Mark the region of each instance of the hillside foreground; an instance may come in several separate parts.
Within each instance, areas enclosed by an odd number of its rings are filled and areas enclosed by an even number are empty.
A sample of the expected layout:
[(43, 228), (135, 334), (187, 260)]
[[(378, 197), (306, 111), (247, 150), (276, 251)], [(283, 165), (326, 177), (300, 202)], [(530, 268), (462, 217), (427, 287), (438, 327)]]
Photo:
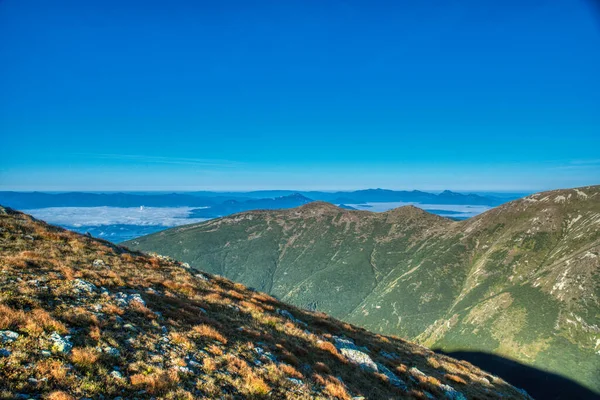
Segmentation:
[(187, 265), (159, 256), (147, 256), (98, 240), (45, 224), (24, 214), (0, 207), (0, 398), (39, 398), (57, 400), (80, 398), (201, 398), (348, 399), (437, 398), (460, 399), (530, 398), (526, 393), (466, 362), (441, 355), (396, 337), (378, 335), (318, 313), (301, 310), (227, 279), (193, 271)]

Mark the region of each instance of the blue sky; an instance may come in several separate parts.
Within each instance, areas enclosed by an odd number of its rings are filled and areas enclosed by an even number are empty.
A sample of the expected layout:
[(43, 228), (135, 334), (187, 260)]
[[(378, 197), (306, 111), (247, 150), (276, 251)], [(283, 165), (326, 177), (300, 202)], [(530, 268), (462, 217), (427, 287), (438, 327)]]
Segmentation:
[(426, 2), (333, 0), (323, 1), (225, 1), (2, 0), (0, 4), (0, 190), (236, 190), (278, 188), (313, 189), (350, 189), (372, 187), (435, 190), (538, 190), (600, 183), (600, 17), (592, 2), (573, 0), (432, 1)]

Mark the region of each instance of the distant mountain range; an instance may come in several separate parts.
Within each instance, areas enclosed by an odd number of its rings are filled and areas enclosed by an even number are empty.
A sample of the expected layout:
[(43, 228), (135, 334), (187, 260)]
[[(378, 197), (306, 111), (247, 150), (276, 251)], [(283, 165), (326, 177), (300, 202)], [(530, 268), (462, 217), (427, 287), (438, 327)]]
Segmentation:
[(0, 203), (16, 209), (30, 209), (54, 207), (96, 207), (100, 206), (123, 207), (137, 207), (141, 206), (156, 207), (214, 207), (216, 211), (203, 211), (198, 214), (226, 215), (227, 210), (243, 211), (261, 208), (271, 209), (292, 207), (300, 205), (307, 201), (325, 201), (335, 204), (356, 204), (376, 202), (405, 202), (431, 204), (479, 205), (496, 206), (514, 198), (508, 197), (485, 196), (474, 194), (464, 194), (448, 191), (436, 194), (419, 191), (399, 191), (380, 189), (368, 189), (347, 192), (293, 191), (217, 192), (198, 192), (165, 194), (135, 193), (94, 193), (80, 192), (58, 193), (30, 192), (16, 192), (4, 191), (0, 192)]
[[(497, 354), (568, 377), (600, 393), (600, 205), (600, 185), (583, 188), (540, 193), (507, 203), (467, 220), (458, 222), (430, 214), (416, 207), (408, 206), (381, 213), (345, 210), (324, 202), (313, 202), (294, 209), (271, 211), (253, 211), (164, 231), (125, 243), (131, 248), (168, 255), (203, 270), (221, 275), (267, 292), (283, 300), (307, 309), (318, 310), (377, 332), (402, 336), (430, 347), (451, 351), (465, 350)], [(419, 192), (397, 192), (381, 190), (367, 190), (343, 194), (327, 194), (335, 198), (350, 197), (357, 201), (451, 201), (455, 203), (468, 199), (477, 201), (479, 197), (445, 192), (435, 195)]]
[(297, 207), (314, 201), (298, 193), (293, 194), (279, 197), (271, 198), (252, 199), (243, 201), (233, 200), (228, 200), (220, 204), (205, 208), (196, 209), (191, 212), (190, 217), (195, 218), (212, 218), (224, 216), (244, 211), (260, 209), (264, 210), (292, 208)]

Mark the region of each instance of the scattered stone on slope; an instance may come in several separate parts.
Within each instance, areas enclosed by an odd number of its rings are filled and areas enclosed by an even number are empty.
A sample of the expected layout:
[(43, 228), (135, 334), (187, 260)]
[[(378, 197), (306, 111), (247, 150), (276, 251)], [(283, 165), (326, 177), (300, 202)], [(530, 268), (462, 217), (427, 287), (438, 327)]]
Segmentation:
[(55, 332), (50, 335), (49, 339), (52, 345), (51, 347), (53, 351), (60, 353), (69, 353), (73, 346), (70, 341), (70, 336), (62, 336), (56, 332)]
[(385, 375), (389, 380), (390, 384), (391, 384), (396, 387), (400, 388), (406, 391), (407, 390), (407, 386), (405, 382), (399, 378), (391, 371), (384, 365), (380, 363), (376, 363), (379, 372)]
[(8, 330), (3, 330), (5, 331), (0, 331), (0, 342), (5, 343), (11, 343), (19, 338), (19, 334), (16, 332)]
[(124, 307), (131, 306), (131, 302), (136, 302), (142, 305), (143, 306), (147, 305), (146, 304), (142, 297), (138, 293), (128, 294), (122, 292), (118, 292), (118, 293), (114, 295), (115, 299), (115, 300), (119, 306)]
[(84, 280), (80, 279), (74, 279), (73, 284), (74, 292), (79, 293), (85, 292), (90, 293), (94, 293), (97, 289), (97, 287), (93, 284)]
[(467, 400), (465, 396), (461, 393), (456, 390), (452, 387), (446, 384), (440, 384), (440, 388), (444, 393), (445, 398), (451, 400)]
[(363, 369), (373, 372), (378, 372), (378, 368), (376, 364), (366, 352), (362, 351), (356, 346), (352, 340), (345, 338), (338, 337), (334, 336), (335, 347), (350, 361), (358, 365)]
[(291, 321), (304, 326), (308, 326), (305, 322), (295, 318), (289, 311), (282, 309), (277, 309), (276, 312), (280, 315), (285, 317), (291, 320)]

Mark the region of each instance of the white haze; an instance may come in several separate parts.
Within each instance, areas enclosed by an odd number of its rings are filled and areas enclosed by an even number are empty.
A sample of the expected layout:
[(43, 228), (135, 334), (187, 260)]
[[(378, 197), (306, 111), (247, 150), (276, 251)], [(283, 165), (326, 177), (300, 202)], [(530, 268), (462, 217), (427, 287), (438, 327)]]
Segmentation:
[(206, 221), (208, 218), (188, 218), (193, 207), (132, 207), (126, 208), (102, 206), (102, 207), (57, 207), (23, 210), (25, 212), (37, 218), (52, 224), (75, 227), (86, 226), (103, 226), (121, 224), (147, 226), (153, 225), (157, 226), (172, 227), (187, 224)]

